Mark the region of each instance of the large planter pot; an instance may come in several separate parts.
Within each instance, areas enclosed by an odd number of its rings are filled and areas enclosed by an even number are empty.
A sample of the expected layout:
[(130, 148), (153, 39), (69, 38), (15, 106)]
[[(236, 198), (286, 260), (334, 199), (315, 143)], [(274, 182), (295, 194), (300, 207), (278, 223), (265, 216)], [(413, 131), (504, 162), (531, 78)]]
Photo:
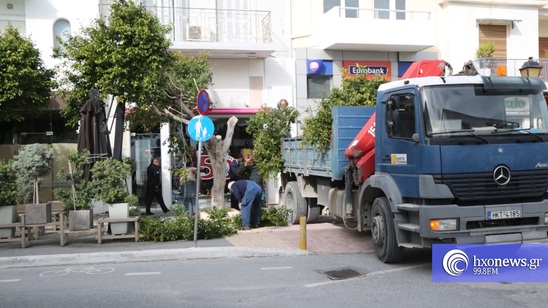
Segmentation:
[[(7, 224), (16, 223), (18, 218), (17, 209), (17, 205), (9, 205), (5, 206), (0, 206), (0, 225)], [(0, 228), (0, 238), (11, 238), (15, 237), (15, 227), (10, 227), (6, 228)]]
[(52, 213), (51, 204), (49, 201), (48, 203), (32, 204), (25, 204), (25, 218), (26, 224), (32, 225), (33, 224), (41, 224), (50, 223), (52, 218)]
[[(109, 218), (114, 219), (123, 219), (129, 217), (129, 203), (116, 203), (114, 204), (109, 204), (108, 208), (109, 212)], [(112, 235), (121, 234), (128, 234), (129, 230), (129, 223), (125, 222), (121, 223), (110, 223), (110, 227)]]
[(89, 210), (73, 210), (69, 212), (69, 230), (73, 231), (84, 230), (88, 230), (93, 228), (93, 209)]

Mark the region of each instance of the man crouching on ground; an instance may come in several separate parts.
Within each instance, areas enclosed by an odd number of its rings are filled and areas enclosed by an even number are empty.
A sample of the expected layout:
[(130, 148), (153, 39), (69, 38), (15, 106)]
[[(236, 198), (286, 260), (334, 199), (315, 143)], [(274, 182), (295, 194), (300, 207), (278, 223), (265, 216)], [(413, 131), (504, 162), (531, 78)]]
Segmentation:
[(232, 193), (232, 194), (241, 205), (241, 213), (243, 228), (245, 230), (249, 230), (250, 225), (256, 229), (259, 225), (260, 219), (261, 199), (263, 192), (260, 186), (252, 181), (246, 180), (239, 180), (228, 183), (228, 188)]

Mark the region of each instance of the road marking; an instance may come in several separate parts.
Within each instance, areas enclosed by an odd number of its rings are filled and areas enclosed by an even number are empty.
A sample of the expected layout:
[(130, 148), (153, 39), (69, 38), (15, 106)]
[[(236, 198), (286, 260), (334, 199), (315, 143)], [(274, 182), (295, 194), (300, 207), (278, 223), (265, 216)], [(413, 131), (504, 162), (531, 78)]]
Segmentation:
[(131, 276), (148, 275), (157, 275), (162, 273), (160, 272), (141, 272), (137, 273), (126, 273), (125, 276)]
[(287, 266), (283, 267), (266, 267), (260, 269), (262, 270), (281, 270), (292, 269), (292, 267), (290, 266)]
[(332, 280), (317, 283), (307, 284), (306, 283), (305, 287), (315, 287), (320, 286), (337, 283), (356, 280), (366, 278), (370, 276), (375, 276), (390, 273), (404, 271), (408, 270), (422, 267), (431, 266), (430, 264), (421, 264), (417, 265), (404, 267), (401, 267), (393, 269), (386, 270), (374, 272), (369, 273), (363, 276), (348, 279)]
[(17, 282), (21, 280), (22, 279), (7, 279), (5, 280), (0, 280), (0, 283), (5, 282)]

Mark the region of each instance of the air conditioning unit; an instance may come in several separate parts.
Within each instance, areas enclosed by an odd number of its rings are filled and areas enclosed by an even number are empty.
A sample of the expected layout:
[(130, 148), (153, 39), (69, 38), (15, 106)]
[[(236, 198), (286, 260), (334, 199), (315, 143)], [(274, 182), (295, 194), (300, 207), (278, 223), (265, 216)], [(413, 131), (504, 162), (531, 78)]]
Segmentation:
[(189, 25), (187, 28), (187, 40), (192, 41), (203, 41), (204, 39), (202, 36), (202, 30), (200, 26), (195, 26)]

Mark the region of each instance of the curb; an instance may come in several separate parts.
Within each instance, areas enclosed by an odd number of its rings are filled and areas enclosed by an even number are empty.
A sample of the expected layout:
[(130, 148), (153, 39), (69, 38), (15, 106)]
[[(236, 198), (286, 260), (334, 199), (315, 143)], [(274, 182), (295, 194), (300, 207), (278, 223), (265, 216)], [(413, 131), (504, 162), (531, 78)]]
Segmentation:
[(218, 247), (198, 248), (194, 247), (192, 248), (164, 249), (140, 251), (106, 252), (67, 254), (8, 257), (0, 258), (0, 269), (36, 267), (56, 266), (79, 265), (110, 263), (140, 262), (159, 261), (183, 260), (204, 259), (239, 258), (271, 257), (284, 256), (295, 256), (311, 254), (306, 251), (260, 248), (262, 249), (242, 247)]

